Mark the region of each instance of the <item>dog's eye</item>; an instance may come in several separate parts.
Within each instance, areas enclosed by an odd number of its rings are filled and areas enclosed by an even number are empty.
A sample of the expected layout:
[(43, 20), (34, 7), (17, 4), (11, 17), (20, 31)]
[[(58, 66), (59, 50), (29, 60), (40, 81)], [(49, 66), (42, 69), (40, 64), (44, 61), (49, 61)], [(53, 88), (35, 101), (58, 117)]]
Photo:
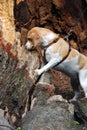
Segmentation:
[(32, 41), (32, 39), (30, 38), (27, 39), (30, 41)]

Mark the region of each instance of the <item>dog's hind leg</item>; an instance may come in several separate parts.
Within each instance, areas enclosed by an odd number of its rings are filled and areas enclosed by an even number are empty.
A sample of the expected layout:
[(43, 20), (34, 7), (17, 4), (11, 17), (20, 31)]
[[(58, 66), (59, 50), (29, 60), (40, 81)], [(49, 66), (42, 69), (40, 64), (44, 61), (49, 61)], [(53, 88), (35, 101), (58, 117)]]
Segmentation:
[(74, 92), (74, 96), (72, 100), (76, 100), (79, 96), (80, 95), (80, 91), (79, 88), (80, 84), (78, 76), (78, 74), (74, 74), (71, 78), (71, 84)]
[(79, 77), (80, 83), (84, 91), (86, 99), (87, 97), (87, 69), (85, 70), (81, 70), (79, 74)]

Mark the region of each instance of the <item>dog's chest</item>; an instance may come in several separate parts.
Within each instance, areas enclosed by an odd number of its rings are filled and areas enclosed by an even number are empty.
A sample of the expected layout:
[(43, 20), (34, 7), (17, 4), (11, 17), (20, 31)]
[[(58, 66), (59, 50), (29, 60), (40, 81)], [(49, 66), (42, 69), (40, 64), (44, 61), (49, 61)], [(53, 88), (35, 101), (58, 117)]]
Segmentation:
[(59, 61), (63, 59), (62, 58), (59, 54), (57, 51), (57, 53), (53, 53), (52, 50), (52, 48), (50, 47), (46, 50), (45, 55), (45, 57), (47, 61), (48, 62), (54, 58), (58, 60), (59, 58)]
[[(63, 62), (54, 68), (57, 70), (61, 71), (66, 74), (70, 76), (71, 75), (74, 73), (77, 73), (79, 71), (79, 67), (78, 62), (79, 56), (77, 56), (73, 57), (74, 58), (64, 60), (64, 62)], [(46, 58), (47, 62), (48, 62), (54, 58), (60, 61), (62, 60), (62, 58), (59, 54), (57, 51), (57, 53), (53, 53), (51, 49), (51, 48), (50, 46), (47, 50), (45, 56), (46, 54)]]

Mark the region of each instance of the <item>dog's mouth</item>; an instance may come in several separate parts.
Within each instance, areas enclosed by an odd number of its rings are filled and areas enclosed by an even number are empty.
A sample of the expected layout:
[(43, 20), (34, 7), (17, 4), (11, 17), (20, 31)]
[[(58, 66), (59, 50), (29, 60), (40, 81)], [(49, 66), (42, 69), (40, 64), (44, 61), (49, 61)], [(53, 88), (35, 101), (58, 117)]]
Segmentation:
[(26, 45), (25, 45), (25, 49), (29, 50), (27, 51), (33, 51), (37, 49), (35, 47), (29, 48), (26, 47)]
[(32, 45), (30, 41), (27, 41), (25, 45), (25, 48), (28, 50), (34, 50), (35, 48), (33, 44)]
[(26, 49), (30, 51), (35, 51), (37, 49), (35, 48), (29, 48), (31, 49)]
[(33, 46), (31, 47), (26, 46), (28, 45), (26, 43), (25, 48), (26, 49), (29, 51), (33, 51), (37, 49)]

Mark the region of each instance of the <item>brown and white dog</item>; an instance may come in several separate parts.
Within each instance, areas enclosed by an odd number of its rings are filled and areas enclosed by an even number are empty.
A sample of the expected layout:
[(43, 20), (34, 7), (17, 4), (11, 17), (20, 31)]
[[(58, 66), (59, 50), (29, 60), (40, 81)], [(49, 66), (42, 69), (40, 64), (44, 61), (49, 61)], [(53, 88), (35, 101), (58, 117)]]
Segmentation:
[[(75, 95), (73, 99), (77, 99), (78, 98), (80, 93), (79, 90), (79, 85), (81, 85), (84, 91), (86, 99), (87, 97), (87, 57), (80, 53), (76, 50), (72, 48), (67, 58), (60, 64), (56, 66), (55, 65), (59, 63), (67, 54), (69, 49), (69, 46), (67, 42), (57, 34), (50, 30), (45, 28), (38, 27), (34, 27), (29, 31), (27, 36), (28, 40), (25, 46), (28, 50), (30, 50), (34, 49), (38, 46), (40, 46), (42, 49), (42, 56), (44, 56), (43, 52), (45, 47), (46, 47), (45, 53), (46, 59), (48, 63), (40, 69), (36, 69), (35, 72), (38, 75), (40, 75), (45, 72), (52, 68), (53, 68), (62, 72), (68, 75), (71, 79), (71, 84), (74, 91)], [(53, 43), (54, 41), (54, 45)], [(59, 40), (56, 40), (57, 39)]]

